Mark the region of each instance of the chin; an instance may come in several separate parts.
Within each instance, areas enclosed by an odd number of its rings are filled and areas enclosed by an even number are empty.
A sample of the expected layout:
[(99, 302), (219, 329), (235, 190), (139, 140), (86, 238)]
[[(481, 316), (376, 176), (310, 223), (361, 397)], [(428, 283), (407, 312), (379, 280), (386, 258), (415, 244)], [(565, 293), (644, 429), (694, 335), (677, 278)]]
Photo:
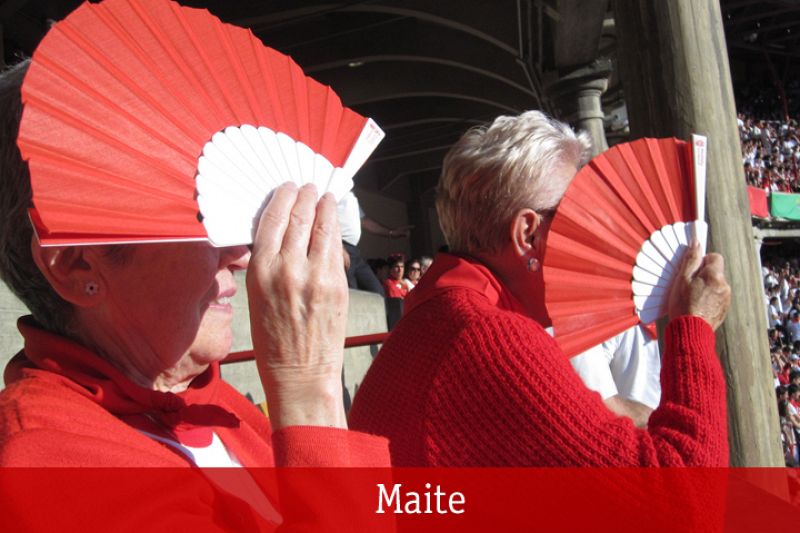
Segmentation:
[(190, 350), (193, 359), (196, 363), (203, 364), (209, 364), (223, 360), (231, 351), (233, 339), (231, 328), (229, 326), (224, 328), (204, 328), (200, 330)]

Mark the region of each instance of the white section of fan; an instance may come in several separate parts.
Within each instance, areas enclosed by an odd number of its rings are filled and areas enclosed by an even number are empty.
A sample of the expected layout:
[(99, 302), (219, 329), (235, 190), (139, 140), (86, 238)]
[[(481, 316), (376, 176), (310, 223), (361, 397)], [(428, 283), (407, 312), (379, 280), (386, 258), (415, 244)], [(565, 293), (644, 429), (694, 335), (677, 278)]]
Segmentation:
[(677, 271), (684, 254), (693, 236), (697, 236), (703, 255), (706, 249), (708, 227), (705, 221), (679, 222), (665, 226), (654, 232), (643, 244), (637, 256), (632, 277), (632, 289), (635, 308), (642, 323), (649, 324), (662, 316), (666, 311), (666, 301), (672, 278)]
[(197, 166), (196, 186), (198, 194), (197, 201), (209, 239), (216, 246), (228, 246), (251, 243), (262, 211), (272, 191), (287, 180), (300, 185), (314, 183), (320, 195), (330, 191), (338, 203), (353, 186), (353, 175), (363, 162), (361, 142), (360, 138), (343, 167), (334, 167), (327, 159), (304, 144), (284, 134), (262, 126), (243, 125), (239, 127), (231, 126), (213, 135), (211, 140), (205, 144)]

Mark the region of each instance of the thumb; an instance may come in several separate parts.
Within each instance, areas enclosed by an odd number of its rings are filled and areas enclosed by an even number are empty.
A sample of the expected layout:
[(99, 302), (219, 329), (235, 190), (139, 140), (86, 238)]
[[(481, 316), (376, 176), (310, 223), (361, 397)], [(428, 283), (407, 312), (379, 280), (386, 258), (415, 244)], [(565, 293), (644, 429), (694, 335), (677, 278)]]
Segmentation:
[(687, 277), (687, 279), (691, 279), (697, 272), (702, 264), (703, 258), (700, 248), (699, 242), (693, 239), (682, 259), (680, 270), (681, 274)]

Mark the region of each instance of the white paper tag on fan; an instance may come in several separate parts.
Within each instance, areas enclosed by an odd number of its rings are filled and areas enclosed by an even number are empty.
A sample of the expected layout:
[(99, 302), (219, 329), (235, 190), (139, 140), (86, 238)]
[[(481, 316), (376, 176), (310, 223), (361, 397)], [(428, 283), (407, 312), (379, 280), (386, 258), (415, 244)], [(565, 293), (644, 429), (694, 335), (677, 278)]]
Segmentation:
[(707, 137), (700, 135), (692, 134), (692, 153), (694, 176), (696, 215), (697, 220), (705, 221), (706, 180), (707, 182)]
[(197, 164), (198, 172), (196, 177), (197, 201), (209, 239), (216, 247), (251, 243), (258, 220), (270, 194), (278, 186), (290, 180), (300, 186), (314, 182), (320, 195), (330, 191), (338, 203), (353, 186), (352, 169), (344, 173), (303, 143), (296, 142), (285, 134), (263, 127), (246, 126), (229, 128), (215, 134), (205, 146)]

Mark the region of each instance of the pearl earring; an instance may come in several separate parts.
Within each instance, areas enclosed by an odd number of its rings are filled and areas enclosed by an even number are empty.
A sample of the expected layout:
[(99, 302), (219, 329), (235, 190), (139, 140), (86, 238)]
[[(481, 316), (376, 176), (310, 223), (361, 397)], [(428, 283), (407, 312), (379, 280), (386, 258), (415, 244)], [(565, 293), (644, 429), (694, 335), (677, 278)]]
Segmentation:
[(533, 257), (531, 257), (528, 262), (528, 270), (531, 272), (535, 272), (539, 270), (540, 264), (537, 258)]
[(93, 281), (89, 281), (91, 282), (87, 282), (85, 286), (85, 290), (86, 294), (92, 296), (97, 294), (99, 290), (99, 287), (97, 283)]

